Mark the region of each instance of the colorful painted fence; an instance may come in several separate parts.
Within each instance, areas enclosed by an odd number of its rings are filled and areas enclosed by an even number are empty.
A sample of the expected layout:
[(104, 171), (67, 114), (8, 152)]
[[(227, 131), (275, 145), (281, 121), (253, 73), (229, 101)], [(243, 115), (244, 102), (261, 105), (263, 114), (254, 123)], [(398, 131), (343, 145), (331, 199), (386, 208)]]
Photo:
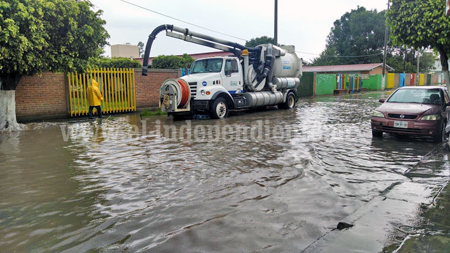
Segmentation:
[(103, 113), (115, 113), (136, 111), (136, 97), (135, 84), (134, 69), (100, 68), (102, 69), (89, 70), (85, 73), (69, 73), (67, 74), (69, 90), (69, 112), (70, 116), (80, 116), (88, 114), (89, 106), (87, 98), (87, 88), (91, 83), (91, 79), (97, 80), (99, 88), (104, 98), (101, 105)]
[[(309, 72), (303, 74), (298, 91), (299, 97), (304, 97), (314, 95), (325, 95), (334, 94), (334, 90), (347, 90), (347, 92), (357, 92), (363, 89), (366, 90), (381, 90), (383, 78), (381, 74), (373, 75), (343, 74), (320, 74)], [(399, 87), (416, 85), (417, 75), (409, 73), (402, 74), (391, 73), (387, 75), (386, 82), (386, 89), (394, 89)], [(439, 75), (431, 74), (421, 74), (419, 78), (419, 85), (435, 85), (440, 84), (442, 78), (439, 78)]]

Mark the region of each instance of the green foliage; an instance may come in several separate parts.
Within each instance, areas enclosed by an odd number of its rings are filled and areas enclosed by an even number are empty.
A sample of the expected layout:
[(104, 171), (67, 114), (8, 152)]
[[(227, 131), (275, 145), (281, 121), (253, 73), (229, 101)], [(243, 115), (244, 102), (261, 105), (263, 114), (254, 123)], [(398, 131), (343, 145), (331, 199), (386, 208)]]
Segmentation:
[(151, 111), (146, 108), (147, 109), (145, 109), (139, 114), (143, 117), (156, 116), (164, 115), (167, 115), (167, 113), (163, 112), (160, 110), (155, 111)]
[[(385, 11), (378, 12), (375, 10), (367, 10), (363, 7), (359, 7), (355, 10), (352, 10), (344, 14), (340, 19), (335, 21), (327, 40), (327, 44), (326, 48), (319, 57), (313, 60), (312, 65), (317, 66), (374, 63), (379, 63), (383, 61), (384, 41), (386, 25), (385, 23), (386, 15)], [(404, 60), (405, 54), (403, 46), (395, 47), (388, 44), (387, 53), (387, 65), (395, 69), (395, 72), (404, 72)], [(420, 60), (420, 71), (425, 72), (430, 71), (435, 62), (435, 56), (431, 53), (425, 53)], [(415, 73), (417, 69), (417, 54), (415, 50), (408, 50), (406, 66), (406, 72), (411, 73)]]
[(335, 47), (329, 46), (331, 47), (328, 47), (322, 52), (318, 58), (316, 58), (313, 60), (311, 65), (313, 66), (317, 66), (336, 65), (341, 65), (340, 59), (334, 56), (338, 55), (337, 54), (337, 51)]
[(157, 69), (176, 69), (183, 68), (191, 66), (189, 65), (195, 60), (190, 56), (186, 54), (182, 56), (176, 56), (172, 55), (168, 56), (164, 55), (161, 55), (152, 59), (152, 66), (150, 67)]
[(90, 68), (141, 68), (142, 66), (139, 61), (132, 59), (120, 57), (110, 58), (101, 57), (99, 58), (90, 58), (87, 67)]
[[(91, 10), (92, 4), (88, 1), (62, 0), (0, 0), (0, 79), (5, 80), (10, 80), (12, 76), (17, 77), (47, 71), (71, 71), (83, 68), (90, 57), (98, 57), (102, 51), (102, 47), (107, 44), (106, 40), (109, 36), (103, 26), (106, 22), (100, 18), (102, 11), (95, 12)], [(6, 83), (7, 89), (15, 89), (16, 84)]]
[(274, 44), (274, 39), (270, 37), (264, 36), (260, 37), (254, 38), (249, 41), (246, 42), (245, 46), (250, 47), (255, 47), (262, 44)]
[(140, 41), (139, 41), (137, 45), (138, 47), (139, 45), (139, 56), (142, 57), (144, 56), (144, 51), (145, 51), (144, 47), (144, 43)]
[[(426, 52), (421, 54), (419, 62), (419, 68), (422, 73), (430, 72), (435, 64), (436, 59), (436, 55), (430, 52)], [(404, 71), (404, 51), (397, 54), (388, 53), (387, 65), (395, 69), (395, 73), (400, 73)], [(407, 56), (406, 69), (406, 73), (416, 73), (417, 69), (417, 52), (414, 50), (409, 50)]]
[[(383, 61), (383, 56), (382, 52), (384, 44), (385, 26), (385, 11), (379, 12), (375, 10), (368, 11), (363, 6), (346, 13), (339, 19), (335, 21), (327, 40), (326, 50), (321, 54), (319, 58), (313, 61), (313, 65), (336, 65), (351, 64), (378, 63)], [(358, 56), (356, 57), (346, 57), (348, 56)], [(344, 57), (335, 57), (337, 56), (346, 56)]]
[(448, 59), (450, 56), (450, 19), (445, 16), (445, 0), (411, 0), (407, 1), (403, 0), (389, 0), (393, 4), (388, 12), (388, 20), (391, 30), (391, 38), (396, 46), (403, 44), (419, 49), (423, 47), (427, 48), (430, 47), (435, 49), (439, 52), (444, 71), (448, 71)]

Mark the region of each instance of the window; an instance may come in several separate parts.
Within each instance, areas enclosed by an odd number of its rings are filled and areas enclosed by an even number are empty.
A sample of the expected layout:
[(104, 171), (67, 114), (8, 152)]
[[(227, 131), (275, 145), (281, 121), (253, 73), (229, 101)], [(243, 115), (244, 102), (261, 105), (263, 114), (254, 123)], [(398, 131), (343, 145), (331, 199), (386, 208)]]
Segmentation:
[(214, 58), (210, 58), (212, 59), (206, 59), (195, 61), (192, 65), (190, 73), (192, 74), (201, 73), (216, 72), (220, 72), (222, 68), (223, 59)]
[(442, 104), (442, 99), (441, 94), (439, 89), (400, 89), (395, 92), (389, 99), (387, 102), (396, 103), (411, 103), (432, 104)]
[(225, 67), (225, 72), (237, 73), (239, 72), (238, 68), (238, 64), (236, 60), (234, 59), (230, 60), (226, 60)]

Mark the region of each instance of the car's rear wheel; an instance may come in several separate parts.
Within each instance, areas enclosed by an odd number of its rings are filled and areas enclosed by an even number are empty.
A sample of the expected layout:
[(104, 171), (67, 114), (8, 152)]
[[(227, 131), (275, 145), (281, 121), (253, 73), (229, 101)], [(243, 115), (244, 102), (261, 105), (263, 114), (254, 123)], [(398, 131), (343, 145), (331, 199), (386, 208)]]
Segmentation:
[(383, 136), (383, 132), (381, 131), (376, 130), (372, 130), (372, 136), (377, 138), (381, 138)]
[(441, 126), (439, 131), (434, 135), (433, 134), (433, 139), (435, 143), (445, 142), (446, 138), (445, 128), (445, 124), (443, 123), (441, 123)]

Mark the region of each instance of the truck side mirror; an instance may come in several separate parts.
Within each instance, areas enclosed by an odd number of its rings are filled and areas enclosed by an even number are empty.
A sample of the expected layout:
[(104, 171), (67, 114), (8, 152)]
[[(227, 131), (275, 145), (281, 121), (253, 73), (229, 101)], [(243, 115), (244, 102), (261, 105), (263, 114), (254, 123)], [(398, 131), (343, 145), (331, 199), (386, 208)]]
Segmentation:
[(380, 98), (379, 101), (381, 103), (385, 103), (385, 98)]
[(227, 70), (225, 70), (225, 75), (227, 76), (231, 76), (231, 72), (233, 72), (229, 69)]

